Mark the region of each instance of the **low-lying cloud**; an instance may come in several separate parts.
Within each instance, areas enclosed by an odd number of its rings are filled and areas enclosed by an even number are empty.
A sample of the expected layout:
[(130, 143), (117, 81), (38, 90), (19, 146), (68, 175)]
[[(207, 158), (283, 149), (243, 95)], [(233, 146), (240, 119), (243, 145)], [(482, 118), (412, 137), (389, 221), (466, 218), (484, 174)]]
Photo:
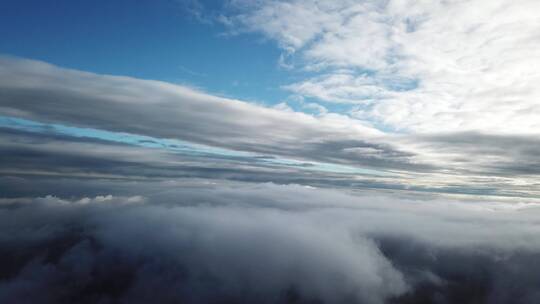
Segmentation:
[(0, 301), (8, 303), (148, 303), (429, 303), (532, 303), (539, 300), (540, 292), (533, 275), (538, 272), (532, 261), (540, 257), (538, 205), (532, 203), (471, 201), (459, 202), (439, 197), (403, 197), (373, 192), (355, 194), (296, 186), (229, 184), (221, 185), (173, 186), (166, 191), (134, 194), (142, 188), (133, 189), (132, 195), (120, 197), (105, 195), (89, 198), (62, 199), (54, 197), (3, 199), (0, 203), (1, 250)]

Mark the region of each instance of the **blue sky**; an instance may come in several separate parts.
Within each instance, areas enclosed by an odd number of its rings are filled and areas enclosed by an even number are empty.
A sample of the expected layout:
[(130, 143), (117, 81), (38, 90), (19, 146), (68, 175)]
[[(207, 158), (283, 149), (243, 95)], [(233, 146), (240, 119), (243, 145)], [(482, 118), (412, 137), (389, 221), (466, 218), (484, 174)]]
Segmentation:
[(18, 1), (2, 1), (0, 8), (5, 13), (0, 20), (0, 53), (46, 61), (60, 66), (105, 74), (123, 75), (147, 79), (161, 80), (196, 87), (209, 92), (241, 99), (270, 104), (280, 102), (287, 94), (279, 86), (286, 84), (289, 74), (278, 67), (279, 49), (272, 43), (255, 34), (241, 35), (224, 35), (228, 31), (221, 23), (215, 22), (210, 23), (202, 22), (191, 12), (183, 1), (160, 0), (156, 1), (76, 1), (64, 0), (51, 2), (22, 0)]

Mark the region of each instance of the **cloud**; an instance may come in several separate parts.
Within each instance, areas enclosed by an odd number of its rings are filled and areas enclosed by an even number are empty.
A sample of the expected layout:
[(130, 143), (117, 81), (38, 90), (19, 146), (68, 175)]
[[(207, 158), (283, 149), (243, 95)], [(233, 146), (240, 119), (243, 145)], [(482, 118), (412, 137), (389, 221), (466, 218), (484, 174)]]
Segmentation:
[[(259, 1), (231, 0), (224, 4), (231, 14), (206, 13), (199, 1), (184, 1), (181, 5), (202, 23), (219, 19), (235, 33), (260, 32), (283, 48), (279, 64), (306, 77), (283, 87), (296, 95), (285, 100), (296, 102), (294, 109), (284, 102), (272, 108), (210, 94), (164, 82), (90, 73), (62, 68), (38, 61), (0, 57), (0, 303), (357, 303), (368, 304), (447, 303), (539, 303), (540, 297), (538, 281), (540, 250), (540, 166), (538, 128), (538, 54), (538, 3), (531, 1), (298, 1)], [(351, 105), (350, 116), (333, 112), (331, 102)], [(293, 109), (313, 111), (313, 116)]]
[[(509, 177), (514, 176), (538, 175), (540, 173), (537, 169), (540, 162), (539, 154), (540, 140), (537, 136), (517, 135), (512, 136), (504, 135), (494, 135), (471, 132), (462, 132), (464, 133), (442, 134), (423, 136), (417, 138), (416, 144), (422, 146), (427, 150), (431, 149), (440, 151), (444, 149), (445, 153), (443, 157), (456, 165), (464, 168), (468, 166), (470, 171), (484, 172), (493, 172), (498, 175), (504, 175)], [(464, 157), (467, 155), (482, 155), (478, 158)]]
[(231, 18), (237, 21), (235, 26), (259, 33), (277, 42), (298, 70), (315, 71), (304, 79), (285, 87), (297, 94), (329, 102), (369, 104), (355, 111), (358, 118), (374, 121), (395, 129), (424, 133), (472, 131), (502, 134), (537, 134), (540, 111), (537, 104), (539, 97), (537, 65), (540, 59), (536, 51), (540, 46), (537, 17), (533, 12), (540, 9), (538, 2), (533, 0), (515, 1), (506, 0), (490, 1), (481, 0), (465, 1), (356, 1), (295, 0), (291, 1), (262, 1), (243, 10), (231, 12)]
[[(52, 193), (68, 195), (77, 195), (81, 193), (95, 194), (96, 190), (85, 190), (97, 183), (110, 183), (115, 184), (119, 181), (131, 181), (135, 183), (155, 183), (188, 179), (199, 179), (256, 182), (272, 182), (281, 184), (296, 183), (320, 187), (347, 187), (360, 184), (364, 187), (403, 188), (402, 181), (397, 180), (391, 175), (376, 175), (349, 167), (326, 163), (295, 162), (270, 156), (258, 155), (232, 155), (216, 153), (210, 153), (205, 150), (172, 150), (155, 146), (138, 145), (114, 142), (98, 138), (78, 137), (52, 132), (33, 132), (4, 128), (0, 128), (0, 154), (3, 164), (0, 173), (3, 177), (0, 188), (4, 196), (37, 195), (46, 195)], [(62, 184), (71, 184), (63, 188)]]
[[(0, 110), (2, 127), (0, 138), (3, 144), (2, 155), (7, 161), (2, 171), (9, 176), (27, 174), (52, 174), (75, 177), (90, 177), (91, 173), (104, 178), (211, 178), (260, 182), (299, 183), (314, 186), (367, 187), (497, 195), (537, 196), (537, 159), (535, 155), (537, 140), (534, 135), (506, 135), (476, 132), (441, 132), (429, 135), (384, 133), (355, 119), (330, 112), (309, 102), (301, 102), (300, 107), (310, 107), (319, 112), (315, 115), (270, 108), (202, 93), (185, 87), (162, 82), (93, 74), (60, 68), (36, 61), (8, 58), (2, 58), (0, 73), (6, 75), (1, 82)], [(9, 117), (29, 119), (26, 123), (16, 122)], [(28, 131), (49, 135), (29, 135)], [(13, 134), (13, 129), (27, 131)], [(506, 144), (513, 146), (514, 150), (506, 149)], [(101, 149), (92, 149), (98, 143)]]
[(306, 144), (325, 142), (328, 138), (348, 140), (358, 138), (368, 141), (376, 141), (383, 133), (356, 120), (337, 115), (322, 115), (317, 117), (297, 112), (283, 111), (201, 93), (185, 87), (157, 81), (142, 80), (126, 77), (100, 75), (58, 68), (41, 62), (2, 58), (0, 73), (5, 76), (0, 84), (2, 91), (0, 110), (1, 115), (11, 116), (49, 123), (55, 123), (149, 136), (167, 139), (178, 139), (231, 149), (300, 158), (316, 156), (316, 153), (305, 153), (301, 150)]
[(402, 197), (374, 192), (356, 194), (294, 186), (230, 184), (226, 185), (191, 184), (182, 186), (174, 185), (167, 192), (141, 193), (141, 188), (135, 186), (129, 196), (101, 196), (93, 198), (62, 199), (55, 197), (4, 199), (0, 201), (1, 252), (0, 297), (3, 301), (54, 303), (72, 302), (89, 303), (144, 303), (149, 301), (195, 303), (250, 303), (254, 302), (271, 303), (416, 303), (421, 300), (429, 302), (496, 303), (502, 302), (529, 303), (538, 299), (538, 287), (530, 273), (534, 273), (534, 260), (538, 258), (540, 247), (536, 203), (520, 205), (512, 201), (493, 203), (485, 201), (458, 202), (438, 197)]
[[(424, 140), (415, 139), (410, 145), (426, 151), (436, 151), (426, 155), (426, 160), (434, 164), (455, 164), (454, 172), (444, 172), (438, 167), (412, 167), (415, 171), (407, 167), (390, 174), (379, 174), (338, 164), (357, 161), (357, 155), (370, 160), (373, 166), (386, 167), (389, 159), (406, 158), (410, 155), (389, 154), (383, 147), (359, 141), (346, 142), (332, 141), (305, 147), (305, 151), (314, 151), (324, 163), (296, 162), (271, 156), (210, 153), (204, 149), (168, 149), (156, 144), (129, 144), (101, 139), (46, 132), (33, 132), (0, 128), (0, 154), (2, 161), (0, 191), (6, 196), (61, 194), (67, 196), (80, 194), (95, 195), (103, 192), (98, 191), (108, 182), (121, 189), (118, 181), (130, 181), (134, 183), (153, 183), (153, 187), (162, 182), (195, 179), (219, 181), (270, 182), (281, 184), (292, 183), (325, 188), (390, 189), (429, 192), (516, 196), (538, 196), (534, 166), (527, 171), (516, 171), (520, 167), (524, 169), (534, 163), (533, 149), (535, 141), (523, 141), (521, 150), (530, 153), (528, 159), (519, 154), (509, 154), (503, 149), (498, 150), (480, 145), (481, 140), (471, 139), (472, 145), (447, 149), (445, 155), (438, 152), (455, 141), (466, 141), (466, 136)], [(482, 153), (485, 157), (477, 161), (463, 157), (471, 153)], [(497, 157), (507, 161), (492, 165), (489, 160)], [(126, 194), (120, 191), (113, 194)], [(517, 163), (513, 158), (522, 160)], [(63, 184), (72, 185), (66, 188)]]
[(367, 100), (363, 103), (368, 103), (371, 99), (379, 97), (383, 90), (380, 83), (369, 76), (357, 77), (354, 72), (348, 71), (342, 71), (321, 76), (305, 81), (285, 86), (285, 89), (292, 91), (303, 96), (311, 97), (315, 97), (321, 100), (329, 102), (360, 103), (364, 100)]

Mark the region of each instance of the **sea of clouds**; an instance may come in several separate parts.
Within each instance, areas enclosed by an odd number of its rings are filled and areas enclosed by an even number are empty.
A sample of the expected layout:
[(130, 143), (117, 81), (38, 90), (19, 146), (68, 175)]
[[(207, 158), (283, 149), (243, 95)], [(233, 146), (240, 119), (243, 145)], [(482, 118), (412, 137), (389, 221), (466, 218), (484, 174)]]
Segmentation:
[(131, 190), (138, 195), (61, 198), (52, 196), (1, 199), (0, 207), (0, 302), (5, 303), (487, 303), (534, 303), (540, 300), (540, 287), (538, 281), (540, 250), (540, 208), (534, 203), (474, 200), (467, 201), (433, 196), (417, 196), (369, 191), (353, 193), (295, 185), (191, 182), (187, 184), (161, 184), (158, 191), (149, 191), (156, 185), (136, 187)]

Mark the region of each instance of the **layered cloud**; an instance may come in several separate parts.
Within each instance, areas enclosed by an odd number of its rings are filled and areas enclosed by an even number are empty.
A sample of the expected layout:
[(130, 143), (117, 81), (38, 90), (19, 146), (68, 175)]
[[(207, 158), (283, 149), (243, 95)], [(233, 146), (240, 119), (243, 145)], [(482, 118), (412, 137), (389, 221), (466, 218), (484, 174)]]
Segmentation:
[[(9, 59), (3, 58), (0, 64), (2, 99), (0, 114), (46, 122), (50, 122), (165, 138), (180, 139), (238, 150), (296, 156), (304, 155), (315, 158), (319, 155), (311, 151), (299, 151), (327, 141), (358, 140), (374, 140), (383, 133), (359, 121), (335, 114), (316, 118), (302, 113), (283, 111), (201, 93), (185, 87), (157, 81), (149, 81), (123, 77), (100, 75), (58, 68), (41, 62)], [(385, 149), (392, 151), (392, 147), (380, 147), (383, 154)]]
[[(1, 83), (0, 121), (3, 159), (14, 159), (2, 167), (5, 174), (83, 174), (93, 172), (99, 176), (172, 178), (195, 177), (287, 183), (292, 181), (309, 185), (354, 186), (466, 193), (532, 196), (537, 195), (538, 139), (535, 135), (502, 135), (474, 132), (445, 132), (429, 135), (384, 133), (365, 122), (341, 115), (322, 111), (315, 116), (286, 109), (282, 110), (215, 96), (168, 83), (88, 73), (60, 68), (41, 62), (3, 57), (0, 64)], [(92, 149), (92, 145), (100, 145), (100, 149)]]

